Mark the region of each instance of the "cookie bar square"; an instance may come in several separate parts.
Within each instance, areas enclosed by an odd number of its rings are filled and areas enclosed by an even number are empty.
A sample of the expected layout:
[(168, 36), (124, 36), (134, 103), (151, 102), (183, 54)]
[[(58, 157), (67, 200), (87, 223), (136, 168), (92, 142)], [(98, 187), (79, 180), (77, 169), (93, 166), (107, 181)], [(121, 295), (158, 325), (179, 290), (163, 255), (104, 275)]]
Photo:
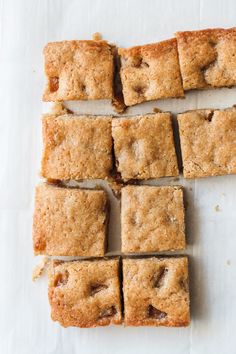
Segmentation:
[(111, 124), (111, 118), (104, 116), (80, 116), (67, 114), (60, 116), (47, 115), (43, 119), (43, 136), (44, 148), (41, 166), (41, 175), (48, 179), (68, 180), (92, 179), (100, 178), (105, 179), (108, 177), (112, 168), (112, 147)]
[(45, 67), (45, 72), (47, 79), (47, 83), (43, 97), (44, 101), (80, 100), (112, 99), (113, 93), (113, 73), (114, 69), (113, 46), (109, 45), (106, 41), (80, 40), (66, 41), (48, 43), (44, 49)]
[(108, 219), (108, 202), (106, 193), (102, 190), (90, 190), (74, 188), (67, 188), (59, 187), (47, 184), (41, 184), (36, 187), (35, 198), (35, 206), (33, 228), (33, 237), (34, 251), (36, 255), (41, 254), (52, 256), (104, 256), (106, 249), (106, 238)]
[(114, 148), (117, 165), (117, 170), (121, 173), (121, 177), (125, 180), (134, 179), (147, 179), (168, 176), (178, 176), (179, 173), (174, 143), (171, 116), (169, 113), (158, 113), (132, 117), (120, 118), (114, 118), (112, 121), (112, 134), (114, 141)]
[(185, 240), (185, 224), (183, 196), (183, 191), (182, 187), (176, 186), (163, 186), (159, 187), (153, 186), (130, 186), (122, 187), (121, 198), (121, 224), (122, 246), (122, 252), (128, 253), (137, 252), (146, 252), (165, 251), (183, 249), (186, 247)]
[(223, 110), (201, 110), (191, 111), (178, 115), (177, 119), (178, 119), (183, 165), (183, 173), (185, 178), (194, 178), (221, 175), (234, 174), (236, 173), (236, 108), (231, 109)]
[(119, 272), (119, 259), (111, 259), (109, 260), (87, 260), (68, 262), (53, 261), (49, 269), (49, 286), (48, 290), (49, 300), (51, 307), (51, 316), (54, 321), (58, 321), (64, 327), (72, 326), (79, 327), (89, 327), (104, 326), (112, 324), (121, 324), (122, 320), (121, 303)]
[(184, 95), (181, 78), (177, 49), (177, 44), (176, 39), (171, 39), (162, 42), (140, 46), (133, 47), (125, 49), (119, 48), (118, 52), (121, 60), (121, 68), (120, 72), (123, 90), (123, 94), (125, 103), (128, 106), (134, 105), (142, 102), (164, 98), (177, 97), (183, 97)]
[(124, 323), (128, 326), (167, 326), (172, 327), (187, 326), (190, 322), (189, 299), (188, 276), (188, 261), (187, 257), (169, 258), (154, 258), (132, 259), (123, 259), (123, 282), (124, 304)]
[(230, 87), (236, 85), (236, 28), (229, 29), (211, 29), (196, 31), (177, 32), (176, 35), (178, 47), (180, 66), (184, 90), (223, 87)]

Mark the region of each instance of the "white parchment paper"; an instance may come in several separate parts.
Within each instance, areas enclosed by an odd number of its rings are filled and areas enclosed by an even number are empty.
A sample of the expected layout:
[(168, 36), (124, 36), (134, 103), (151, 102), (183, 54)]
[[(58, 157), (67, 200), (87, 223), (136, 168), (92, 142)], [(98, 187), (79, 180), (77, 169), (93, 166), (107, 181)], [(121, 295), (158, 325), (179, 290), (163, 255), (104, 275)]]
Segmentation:
[[(235, 211), (236, 195), (236, 176), (227, 176), (188, 181), (181, 178), (178, 182), (168, 179), (157, 180), (155, 184), (182, 184), (186, 188), (188, 253), (190, 257), (191, 271), (191, 303), (192, 319), (191, 326), (185, 329), (161, 328), (134, 328), (112, 327), (91, 329), (63, 328), (51, 321), (47, 295), (47, 282), (45, 277), (35, 283), (31, 281), (32, 266), (40, 260), (33, 258), (31, 236), (34, 186), (39, 182), (38, 172), (41, 154), (41, 127), (40, 116), (43, 111), (48, 111), (50, 105), (42, 104), (41, 99), (44, 81), (42, 49), (46, 42), (67, 39), (89, 39), (94, 32), (101, 32), (104, 38), (122, 47), (153, 42), (172, 37), (174, 31), (222, 26), (227, 27), (236, 26), (236, 2), (232, 0), (184, 0), (180, 1), (162, 0), (20, 0), (0, 0), (0, 96), (1, 100), (0, 141), (1, 160), (0, 177), (0, 263), (1, 275), (0, 298), (0, 354), (118, 354), (174, 354), (236, 354), (235, 320), (236, 316), (236, 215)], [(169, 100), (149, 103), (132, 108), (127, 114), (150, 112), (156, 107), (176, 113), (188, 109), (214, 107), (218, 109), (236, 104), (236, 89), (187, 93), (186, 100)], [(110, 251), (119, 250), (119, 204), (112, 198), (112, 225), (110, 229)], [(99, 105), (81, 104), (74, 106), (80, 113), (106, 113), (110, 110), (102, 101)]]

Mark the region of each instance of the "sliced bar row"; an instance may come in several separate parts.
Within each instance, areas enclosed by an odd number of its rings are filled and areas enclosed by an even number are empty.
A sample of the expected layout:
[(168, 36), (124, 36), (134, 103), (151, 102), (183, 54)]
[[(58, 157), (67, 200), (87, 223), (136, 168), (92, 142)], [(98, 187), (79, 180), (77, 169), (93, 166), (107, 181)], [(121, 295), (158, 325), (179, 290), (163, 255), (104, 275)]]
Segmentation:
[[(197, 31), (177, 32), (175, 38), (161, 42), (133, 47), (126, 49), (119, 48), (118, 52), (121, 64), (120, 74), (123, 90), (124, 101), (127, 107), (141, 102), (171, 97), (184, 97), (184, 90), (201, 89), (220, 87), (231, 87), (236, 85), (236, 28), (230, 29), (210, 29)], [(103, 99), (112, 99), (114, 95), (114, 85), (116, 48), (105, 41), (81, 40), (48, 43), (44, 50), (45, 62), (45, 72), (48, 80), (44, 95), (44, 100), (49, 101)]]
[[(47, 184), (42, 184), (36, 187), (34, 220), (33, 227), (33, 235), (34, 251), (36, 255), (41, 254), (51, 256), (82, 256), (91, 257), (104, 256), (107, 248), (107, 228), (109, 217), (109, 204), (106, 192), (102, 190), (94, 190), (59, 187)], [(123, 253), (166, 251), (184, 249), (186, 245), (185, 238), (185, 221), (183, 195), (183, 189), (179, 186), (130, 186), (122, 187), (121, 198), (121, 231), (122, 249)]]
[[(44, 148), (41, 167), (41, 175), (50, 180), (108, 179), (112, 177), (114, 169), (113, 146), (116, 163), (116, 167), (123, 180), (137, 179), (141, 180), (169, 176), (178, 176), (179, 172), (174, 143), (171, 117), (171, 113), (157, 113), (138, 116), (119, 118), (114, 118), (107, 116), (80, 116), (71, 114), (61, 115), (46, 115), (43, 119), (43, 134)], [(232, 174), (236, 173), (236, 108), (222, 110), (202, 110), (190, 111), (178, 115), (178, 119), (183, 165), (183, 173), (185, 178), (194, 178), (218, 175)]]
[[(122, 271), (119, 266), (119, 259), (86, 260), (69, 262), (57, 261), (52, 261), (49, 270), (49, 287), (48, 292), (51, 309), (51, 316), (54, 321), (58, 321), (64, 326), (88, 327), (105, 326), (111, 324), (120, 324), (124, 321), (126, 326), (168, 326), (175, 327), (188, 325), (190, 321), (188, 271), (188, 257), (176, 257), (162, 258), (152, 257), (137, 259), (122, 259)], [(122, 296), (124, 300), (124, 310), (122, 304)], [(121, 281), (123, 277), (123, 288)]]

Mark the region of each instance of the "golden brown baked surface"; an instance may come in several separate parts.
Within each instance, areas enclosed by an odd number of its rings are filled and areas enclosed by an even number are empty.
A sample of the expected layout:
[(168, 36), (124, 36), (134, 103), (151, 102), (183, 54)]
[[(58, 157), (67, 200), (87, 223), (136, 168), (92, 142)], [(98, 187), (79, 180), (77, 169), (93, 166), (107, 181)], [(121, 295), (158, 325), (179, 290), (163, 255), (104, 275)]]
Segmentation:
[(189, 302), (188, 277), (188, 261), (187, 257), (169, 258), (154, 258), (134, 259), (123, 259), (123, 285), (124, 297), (125, 325), (130, 326), (169, 326), (173, 327), (182, 326), (186, 326), (190, 323)]
[(175, 97), (183, 97), (184, 95), (181, 79), (178, 57), (176, 39), (171, 39), (162, 42), (140, 46), (133, 47), (125, 49), (119, 48), (119, 54), (121, 58), (121, 70), (120, 72), (123, 89), (124, 100), (126, 105), (129, 106), (143, 102), (162, 98)]
[(122, 246), (122, 252), (150, 252), (185, 249), (185, 228), (184, 215), (183, 192), (182, 187), (166, 186), (159, 187), (153, 186), (127, 186), (122, 188), (121, 197), (121, 224)]
[(123, 179), (147, 179), (168, 176), (176, 176), (179, 174), (173, 138), (173, 134), (171, 116), (169, 113), (158, 113), (124, 118), (114, 118), (112, 121), (112, 134), (114, 141), (114, 148), (118, 172), (120, 172)]
[(106, 194), (103, 190), (89, 190), (73, 188), (63, 188), (45, 184), (41, 184), (36, 187), (35, 198), (35, 206), (33, 228), (33, 236), (34, 250), (35, 254), (41, 254), (53, 256), (104, 256), (106, 245), (106, 228), (108, 220), (108, 202)]
[(229, 109), (224, 111), (214, 110), (203, 110), (191, 111), (178, 115), (178, 119), (183, 165), (184, 178), (193, 178), (220, 175), (232, 174), (236, 173), (236, 109)]
[(80, 40), (66, 41), (48, 43), (44, 49), (45, 67), (45, 73), (47, 77), (47, 83), (43, 98), (46, 101), (77, 100), (98, 99), (112, 99), (113, 93), (113, 60), (112, 47), (106, 41)]
[(105, 179), (108, 177), (112, 168), (112, 148), (111, 125), (111, 118), (106, 116), (81, 116), (69, 115), (56, 116), (48, 115), (43, 118), (43, 136), (44, 148), (41, 166), (41, 175), (48, 179), (54, 179), (67, 180), (72, 179), (77, 180), (85, 178), (90, 179), (100, 178)]
[(236, 85), (236, 28), (229, 29), (210, 29), (197, 31), (177, 32), (176, 35), (177, 40), (181, 72), (184, 90), (217, 87), (230, 87)]
[(105, 326), (111, 324), (120, 324), (122, 320), (120, 291), (119, 276), (119, 259), (113, 259), (111, 260), (98, 260), (66, 262), (54, 261), (49, 269), (49, 286), (48, 290), (49, 300), (51, 307), (51, 316), (54, 321), (59, 321), (62, 326), (66, 327), (71, 326), (82, 327), (88, 327)]

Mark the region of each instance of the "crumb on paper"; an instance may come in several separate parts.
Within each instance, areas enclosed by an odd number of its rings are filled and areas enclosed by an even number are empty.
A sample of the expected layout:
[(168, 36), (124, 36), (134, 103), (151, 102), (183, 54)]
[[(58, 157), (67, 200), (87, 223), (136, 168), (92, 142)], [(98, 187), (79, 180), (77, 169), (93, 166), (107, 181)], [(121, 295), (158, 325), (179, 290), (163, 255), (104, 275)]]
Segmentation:
[(228, 263), (226, 264), (230, 266), (231, 264), (231, 260), (228, 259), (226, 263)]
[(51, 110), (51, 114), (57, 115), (61, 115), (66, 114), (73, 113), (73, 112), (66, 108), (62, 102), (55, 102), (52, 107)]
[(99, 32), (95, 32), (92, 36), (92, 40), (97, 41), (102, 40), (102, 36)]
[(219, 212), (220, 210), (220, 209), (219, 205), (216, 205), (214, 209), (215, 209), (216, 212)]
[(125, 104), (124, 103), (122, 95), (117, 95), (113, 97), (112, 101), (112, 105), (117, 113), (120, 114), (122, 114), (126, 109), (127, 108)]
[(153, 110), (154, 113), (160, 113), (163, 111), (157, 107), (154, 107)]
[(36, 265), (33, 270), (32, 276), (32, 280), (35, 281), (42, 276), (45, 271), (50, 260), (48, 257), (44, 257), (39, 264)]
[(223, 191), (222, 196), (226, 196), (226, 195)]
[(191, 186), (189, 189), (192, 193), (193, 189)]
[(120, 199), (121, 195), (121, 190), (123, 186), (123, 184), (122, 183), (118, 183), (114, 181), (108, 181), (108, 184), (111, 189), (113, 194), (116, 197), (114, 198)]

